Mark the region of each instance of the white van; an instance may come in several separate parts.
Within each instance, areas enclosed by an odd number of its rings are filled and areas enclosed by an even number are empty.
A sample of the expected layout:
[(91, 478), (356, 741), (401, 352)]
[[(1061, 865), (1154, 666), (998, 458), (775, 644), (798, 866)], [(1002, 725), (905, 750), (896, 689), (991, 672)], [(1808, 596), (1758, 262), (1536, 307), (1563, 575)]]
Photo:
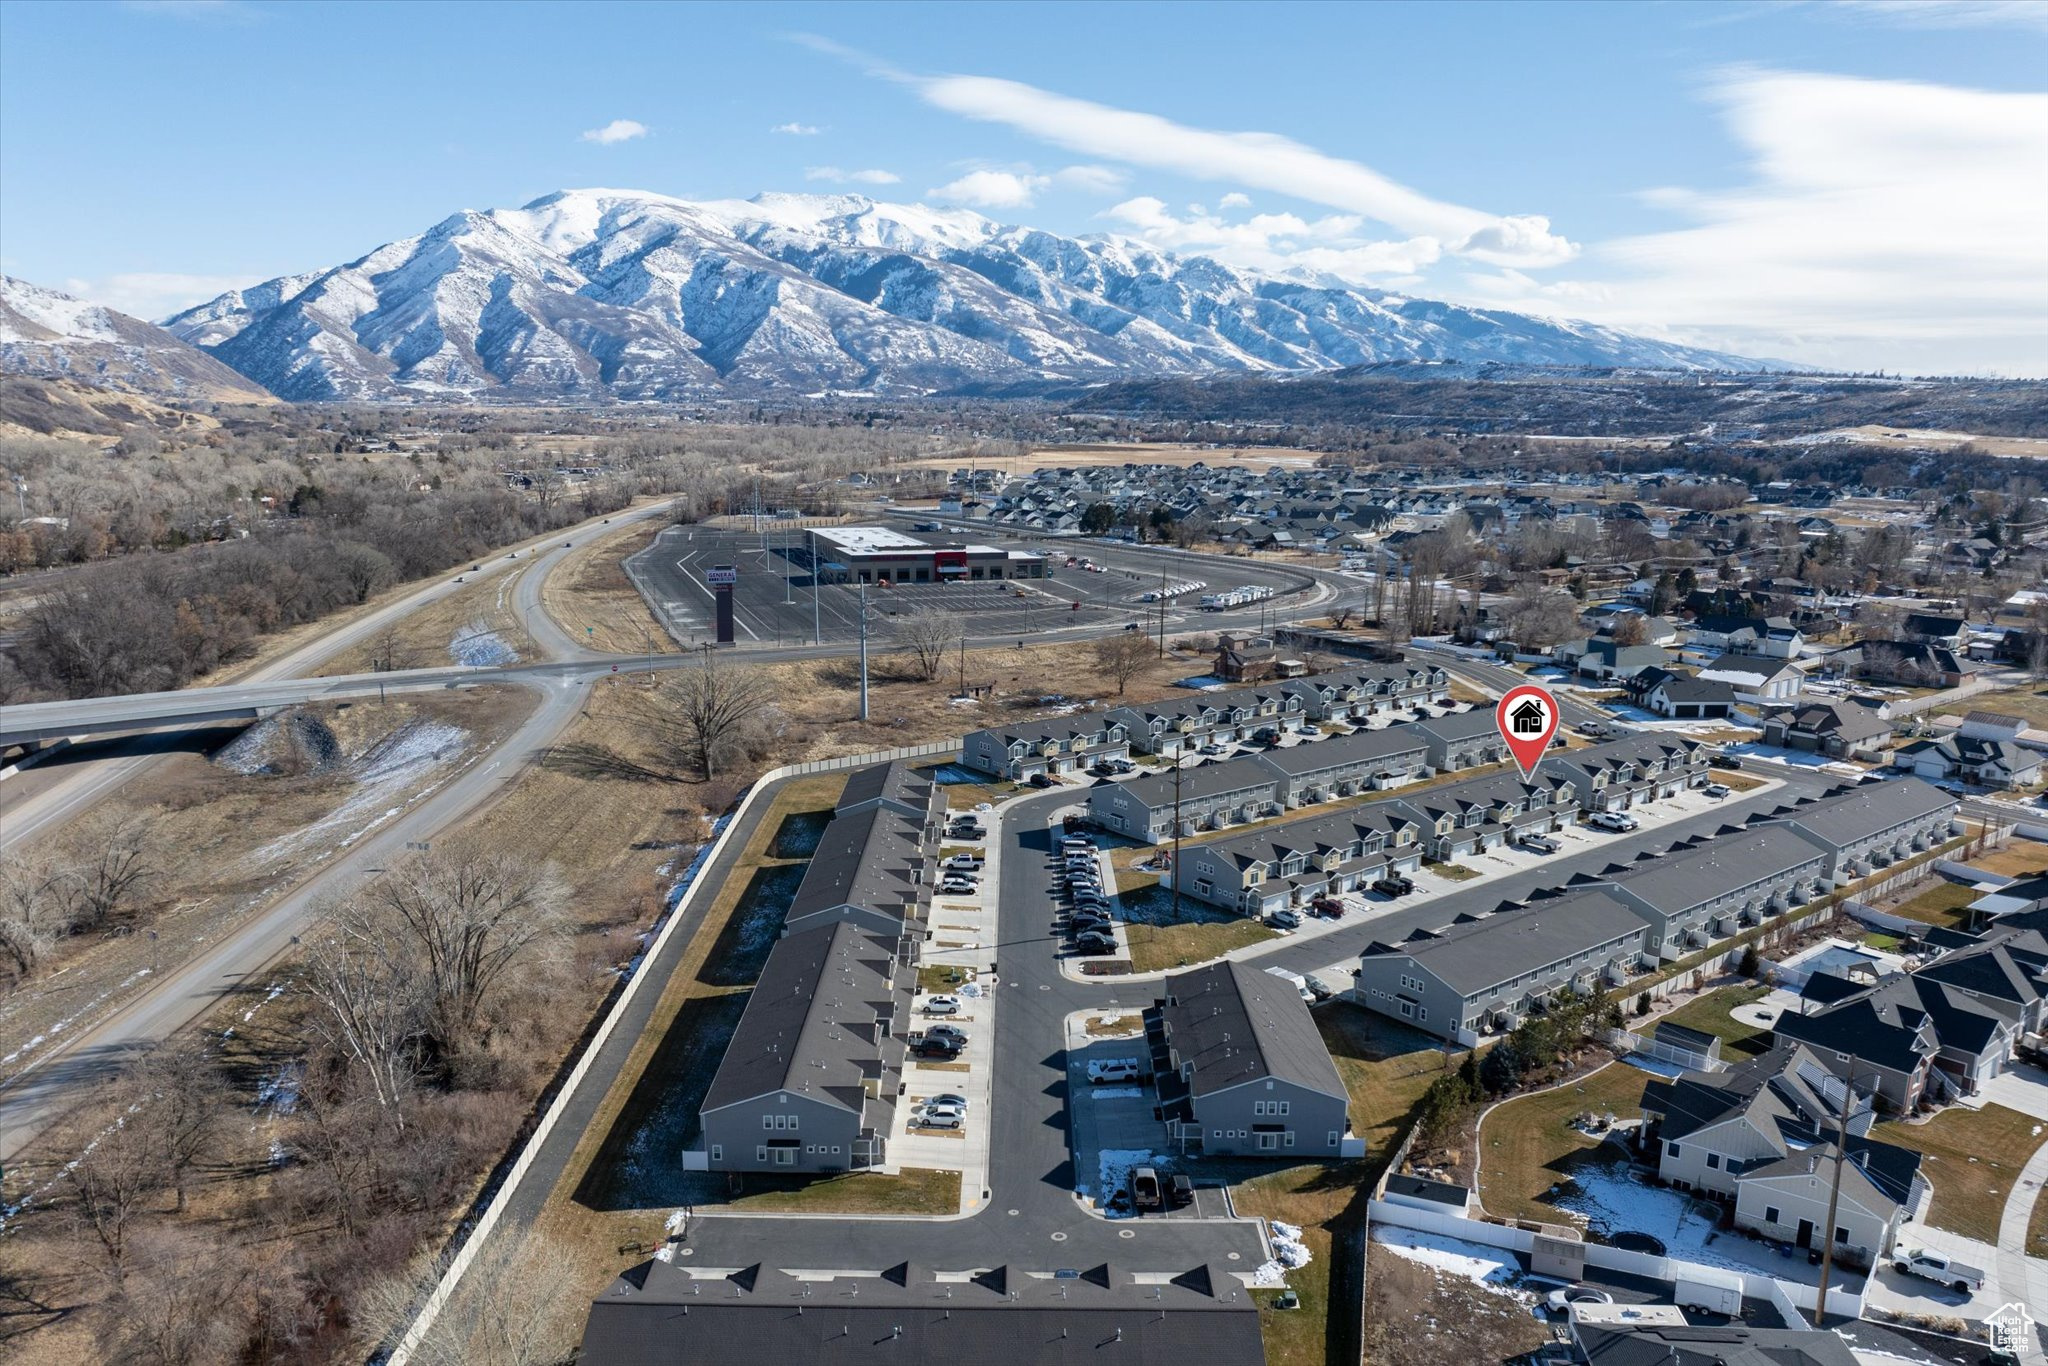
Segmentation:
[(1087, 1065), (1087, 1075), (1090, 1083), (1096, 1085), (1133, 1082), (1142, 1079), (1143, 1071), (1138, 1058), (1091, 1059)]

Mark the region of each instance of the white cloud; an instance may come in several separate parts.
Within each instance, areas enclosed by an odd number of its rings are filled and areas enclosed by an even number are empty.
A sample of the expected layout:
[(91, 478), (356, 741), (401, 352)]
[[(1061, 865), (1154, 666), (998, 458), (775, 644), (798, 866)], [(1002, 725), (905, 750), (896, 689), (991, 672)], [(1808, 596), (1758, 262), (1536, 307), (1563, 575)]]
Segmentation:
[(847, 170), (834, 166), (813, 166), (805, 169), (806, 180), (834, 183), (846, 183), (882, 186), (900, 183), (901, 176), (886, 170), (875, 168)]
[(778, 134), (800, 136), (812, 136), (817, 135), (823, 130), (818, 126), (805, 124), (798, 122), (786, 122), (772, 127), (769, 131), (773, 134)]
[(1093, 164), (1080, 164), (1066, 167), (1052, 175), (1053, 182), (1061, 187), (1105, 194), (1121, 191), (1128, 182), (1128, 175), (1119, 169)]
[(1588, 280), (1540, 284), (1514, 271), (1467, 280), (1468, 296), (1510, 307), (1562, 305), (1597, 320), (1640, 329), (1670, 327), (1730, 349), (1849, 367), (2048, 372), (2048, 96), (1828, 75), (1746, 70), (1725, 74), (1713, 92), (1733, 136), (1750, 153), (1751, 183), (1731, 190), (1656, 190), (1646, 201), (1693, 220), (1687, 226), (1606, 242), (1587, 252)]
[(1577, 254), (1577, 246), (1549, 231), (1548, 220), (1535, 215), (1509, 219), (1430, 198), (1359, 163), (1330, 155), (1280, 135), (1263, 132), (1223, 132), (1193, 128), (1153, 115), (1064, 96), (1011, 80), (957, 75), (905, 78), (927, 102), (962, 116), (1002, 124), (1076, 152), (1207, 180), (1226, 180), (1270, 190), (1377, 220), (1411, 236), (1435, 238), (1442, 248), (1495, 264), (1523, 267), (1560, 264)]
[(1243, 221), (1229, 221), (1191, 205), (1186, 216), (1176, 216), (1156, 197), (1138, 196), (1106, 209), (1102, 215), (1117, 222), (1147, 244), (1165, 252), (1207, 254), (1229, 263), (1263, 271), (1386, 283), (1411, 277), (1415, 271), (1438, 262), (1443, 252), (1435, 238), (1420, 237), (1399, 241), (1374, 240), (1360, 233), (1365, 221), (1358, 215), (1329, 215), (1310, 221), (1293, 214), (1259, 214)]
[(157, 321), (226, 292), (260, 283), (266, 277), (258, 275), (216, 275), (144, 272), (119, 273), (95, 280), (73, 278), (64, 280), (59, 287), (68, 294), (149, 321)]
[(1236, 208), (1249, 208), (1252, 203), (1250, 197), (1240, 192), (1228, 192), (1219, 201), (1219, 207), (1224, 210)]
[(946, 184), (927, 190), (928, 197), (990, 209), (1027, 208), (1052, 181), (1049, 176), (987, 169), (969, 172)]
[(584, 131), (581, 135), (582, 141), (606, 145), (610, 145), (648, 136), (649, 129), (637, 121), (626, 119), (615, 119), (603, 127)]

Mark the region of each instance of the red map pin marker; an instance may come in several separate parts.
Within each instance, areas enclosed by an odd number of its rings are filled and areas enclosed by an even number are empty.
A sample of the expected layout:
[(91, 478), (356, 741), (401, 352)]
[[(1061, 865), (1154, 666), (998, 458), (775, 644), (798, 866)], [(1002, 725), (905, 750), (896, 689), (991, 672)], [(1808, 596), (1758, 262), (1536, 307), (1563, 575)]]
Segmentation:
[(1496, 709), (1496, 723), (1502, 737), (1526, 778), (1532, 777), (1558, 728), (1561, 712), (1556, 698), (1545, 688), (1530, 683), (1512, 688), (1499, 702)]

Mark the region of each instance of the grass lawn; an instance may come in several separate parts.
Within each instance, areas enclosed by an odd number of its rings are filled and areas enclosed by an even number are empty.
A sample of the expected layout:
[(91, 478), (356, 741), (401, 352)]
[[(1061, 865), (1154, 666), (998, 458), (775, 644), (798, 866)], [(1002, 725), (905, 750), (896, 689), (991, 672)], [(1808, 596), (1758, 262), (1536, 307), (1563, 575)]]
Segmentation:
[(1986, 853), (1969, 861), (1969, 867), (2013, 877), (2022, 877), (2048, 871), (2048, 843), (2015, 837), (2005, 848)]
[(1887, 952), (1897, 950), (1903, 942), (1899, 936), (1874, 930), (1865, 934), (1861, 942), (1868, 947)]
[[(2005, 1201), (2020, 1170), (2048, 1134), (2034, 1132), (2043, 1126), (2031, 1116), (1991, 1103), (1978, 1111), (1954, 1105), (1923, 1124), (1886, 1122), (1873, 1128), (1872, 1136), (1923, 1153), (1922, 1172), (1934, 1187), (1927, 1219), (1934, 1226), (1995, 1244)], [(2040, 1223), (2037, 1200), (2036, 1225)]]
[(1889, 913), (1932, 925), (1951, 928), (1962, 927), (1967, 919), (1966, 907), (1985, 894), (1974, 888), (1942, 879), (1935, 881), (1933, 885), (1900, 903), (1883, 908)]
[(1479, 871), (1459, 864), (1425, 860), (1422, 866), (1424, 870), (1450, 881), (1463, 881), (1480, 877)]
[(1152, 886), (1119, 891), (1119, 910), (1124, 920), (1132, 971), (1142, 973), (1202, 963), (1235, 949), (1273, 938), (1276, 932), (1258, 921), (1183, 896), (1177, 917), (1174, 912), (1170, 890), (1158, 887), (1154, 878)]
[(1648, 1074), (1618, 1061), (1560, 1087), (1504, 1102), (1487, 1114), (1479, 1134), (1481, 1200), (1487, 1211), (1500, 1217), (1558, 1223), (1570, 1222), (1541, 1198), (1567, 1174), (1575, 1158), (1600, 1146), (1599, 1140), (1568, 1127), (1570, 1119), (1584, 1111), (1611, 1112), (1621, 1119), (1640, 1115), (1640, 1099)]
[(2032, 726), (2048, 728), (2048, 689), (2021, 687), (1993, 690), (1975, 694), (1964, 700), (1937, 706), (1933, 712), (1962, 715), (1972, 711), (1983, 710), (2024, 717)]
[(1735, 770), (1715, 770), (1711, 779), (1735, 791), (1746, 791), (1761, 787), (1766, 780), (1759, 777)]
[[(1738, 1062), (1742, 1056), (1765, 1052), (1767, 1031), (1735, 1020), (1731, 1012), (1737, 1007), (1754, 1003), (1768, 994), (1769, 988), (1758, 983), (1720, 988), (1701, 996), (1663, 1017), (1673, 1024), (1713, 1034), (1723, 1041), (1723, 1056)], [(1647, 1036), (1655, 1026), (1635, 1031)]]
[(2023, 1246), (2026, 1257), (2048, 1258), (2048, 1198), (2037, 1190)]
[[(732, 1209), (751, 1212), (941, 1215), (959, 1210), (961, 1174), (955, 1171), (908, 1168), (896, 1175), (868, 1172), (856, 1172), (749, 1193), (732, 1202)], [(767, 1179), (749, 1177), (749, 1182)]]
[(917, 985), (919, 990), (927, 993), (946, 992), (974, 978), (973, 970), (961, 967), (941, 964), (920, 966), (917, 971)]

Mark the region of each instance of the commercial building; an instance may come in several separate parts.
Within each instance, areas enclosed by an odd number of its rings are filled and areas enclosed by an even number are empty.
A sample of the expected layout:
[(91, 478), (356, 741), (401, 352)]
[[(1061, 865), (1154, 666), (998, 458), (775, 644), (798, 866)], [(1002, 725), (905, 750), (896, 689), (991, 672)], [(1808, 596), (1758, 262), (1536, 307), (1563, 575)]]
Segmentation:
[(1348, 1129), (1348, 1094), (1297, 988), (1284, 979), (1233, 960), (1165, 978), (1165, 995), (1143, 1014), (1168, 1135), (1189, 1155), (1289, 1158), (1338, 1158)]
[(889, 528), (844, 526), (812, 529), (820, 576), (826, 582), (896, 584), (1044, 578), (1046, 563), (1041, 555), (989, 546), (924, 540)]
[(1566, 991), (1581, 995), (1623, 983), (1641, 964), (1648, 927), (1641, 914), (1603, 887), (1591, 887), (1417, 935), (1397, 945), (1374, 943), (1361, 957), (1354, 994), (1357, 1003), (1450, 1042), (1470, 1047), (1484, 1033), (1514, 1028), (1533, 1009)]

